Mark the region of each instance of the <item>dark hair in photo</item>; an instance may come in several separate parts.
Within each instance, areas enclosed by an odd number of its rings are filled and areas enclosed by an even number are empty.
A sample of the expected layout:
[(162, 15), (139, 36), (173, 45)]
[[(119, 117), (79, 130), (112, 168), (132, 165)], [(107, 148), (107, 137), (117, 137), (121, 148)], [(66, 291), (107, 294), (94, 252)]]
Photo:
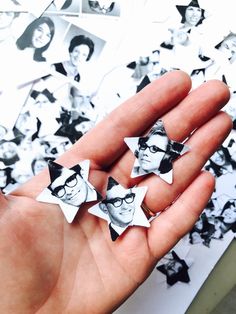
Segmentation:
[(167, 284), (171, 286), (175, 284), (176, 282), (180, 281), (186, 283), (190, 282), (190, 278), (188, 272), (189, 267), (183, 259), (179, 258), (177, 254), (173, 251), (170, 253), (172, 254), (172, 258), (171, 260), (180, 264), (181, 266), (179, 270), (174, 274), (170, 276), (167, 272), (166, 269), (166, 265), (167, 267), (168, 263), (156, 267), (156, 269), (160, 271), (165, 274), (166, 274), (167, 278)]
[(108, 180), (107, 191), (110, 190), (115, 186), (119, 185), (119, 184), (116, 180), (111, 177), (109, 177)]
[[(236, 37), (236, 34), (231, 32), (223, 39), (223, 40), (216, 45), (215, 46), (214, 48), (216, 49), (220, 49), (221, 46), (223, 42), (233, 36)], [(228, 59), (230, 60), (232, 57), (232, 56)]]
[[(172, 162), (173, 156), (170, 155), (171, 145), (171, 143), (169, 139), (168, 140), (168, 141), (165, 155), (161, 161), (160, 165), (158, 169), (160, 172), (161, 173), (168, 173), (172, 168)], [(167, 135), (162, 126), (158, 125), (157, 127), (154, 126), (151, 130), (147, 137), (142, 138), (141, 136), (138, 141), (138, 146), (141, 146), (142, 143), (146, 143), (149, 139), (149, 138), (153, 136), (158, 135), (162, 136), (167, 137)], [(139, 155), (139, 150), (135, 150), (134, 154), (137, 159)]]
[[(55, 162), (51, 160), (49, 160), (48, 163), (49, 172), (51, 183), (48, 187), (48, 189), (52, 191), (51, 186), (51, 185), (56, 179), (62, 175), (63, 169), (64, 167), (62, 165), (58, 164)], [(80, 165), (78, 163), (77, 165), (69, 169), (73, 171), (81, 177), (83, 178), (81, 172), (82, 169)]]
[[(222, 215), (226, 209), (228, 209), (232, 207), (230, 206), (236, 207), (236, 201), (235, 199), (231, 199), (227, 201), (224, 206), (222, 210), (220, 215)], [(226, 227), (228, 225), (229, 227), (227, 231), (232, 230), (235, 234), (236, 230), (236, 221), (230, 224), (225, 223), (223, 217), (221, 216), (218, 217)], [(232, 210), (233, 212), (233, 209)]]
[(194, 244), (193, 235), (195, 233), (199, 234), (201, 238), (201, 236), (199, 232), (195, 230), (191, 230), (189, 234), (189, 242), (190, 244)]
[(223, 207), (222, 212), (221, 210), (221, 214), (227, 209), (231, 207), (232, 206), (236, 207), (236, 200), (232, 199), (231, 199), (227, 201)]
[(12, 179), (11, 174), (11, 173), (13, 169), (9, 167), (2, 169), (0, 169), (0, 174), (1, 172), (5, 174), (3, 175), (6, 176), (6, 182), (5, 186), (1, 186), (0, 189), (5, 189), (3, 188), (7, 187), (8, 184), (13, 183), (14, 183), (14, 179)]
[(36, 19), (29, 24), (24, 31), (21, 36), (17, 39), (16, 44), (18, 49), (23, 50), (29, 47), (32, 47), (32, 39), (34, 31), (41, 25), (45, 23), (47, 24), (50, 30), (51, 37), (49, 42), (44, 47), (40, 48), (36, 48), (33, 57), (34, 61), (40, 61), (38, 62), (46, 61), (46, 58), (42, 56), (43, 52), (47, 50), (54, 36), (55, 32), (55, 27), (54, 23), (49, 17), (43, 16)]
[(73, 37), (70, 42), (69, 48), (68, 49), (70, 54), (74, 49), (76, 47), (82, 45), (87, 45), (89, 48), (89, 53), (87, 58), (86, 61), (89, 61), (94, 51), (94, 43), (90, 38), (83, 35), (80, 35)]
[[(101, 9), (100, 6), (100, 5), (99, 1), (93, 1), (89, 0), (88, 3), (91, 10), (95, 10), (98, 11), (95, 9)], [(112, 2), (110, 6), (109, 7), (108, 9), (107, 7), (106, 13), (107, 13), (111, 12), (114, 8), (115, 2)]]
[(42, 91), (33, 90), (30, 95), (33, 99), (35, 99), (39, 96), (38, 95), (42, 94), (47, 97), (50, 102), (53, 103), (57, 100), (56, 99), (53, 95), (48, 89), (45, 89)]
[(47, 158), (41, 157), (37, 157), (33, 159), (31, 163), (31, 169), (34, 175), (36, 174), (35, 171), (35, 165), (36, 165), (38, 161), (43, 161), (48, 162), (48, 160), (52, 160)]
[(197, 0), (192, 0), (187, 6), (181, 5), (176, 5), (177, 10), (178, 10), (182, 17), (181, 22), (181, 23), (185, 23), (186, 21), (185, 15), (186, 11), (187, 8), (191, 6), (192, 7), (196, 7), (201, 9), (201, 17), (199, 21), (195, 26), (196, 26), (200, 25), (205, 18), (204, 15), (205, 10), (201, 8), (200, 8), (199, 4)]
[[(69, 90), (69, 92), (70, 96), (74, 97), (75, 93), (75, 89), (76, 90), (78, 89), (74, 86), (71, 86)], [(81, 95), (82, 95), (82, 94), (81, 93)]]
[[(223, 173), (223, 166), (219, 165), (217, 165), (213, 160), (212, 162), (211, 157), (208, 162), (210, 163), (205, 167), (206, 169), (207, 170), (212, 169), (215, 175), (216, 176), (218, 177), (222, 175)], [(226, 164), (232, 163), (230, 164), (235, 168), (234, 162), (232, 160), (229, 152), (227, 148), (223, 146), (219, 146), (221, 147), (217, 150), (223, 152), (226, 162)]]
[(14, 145), (15, 150), (15, 154), (11, 157), (3, 158), (5, 157), (1, 158), (0, 157), (0, 161), (1, 161), (7, 166), (15, 164), (18, 160), (19, 162), (19, 157), (17, 151), (17, 145), (15, 141), (17, 140), (17, 138), (14, 140), (9, 140), (11, 141), (7, 140), (3, 139), (4, 140), (0, 140), (0, 146), (7, 142), (8, 143), (13, 143)]
[(72, 0), (66, 0), (61, 9), (64, 10), (68, 8), (72, 3)]

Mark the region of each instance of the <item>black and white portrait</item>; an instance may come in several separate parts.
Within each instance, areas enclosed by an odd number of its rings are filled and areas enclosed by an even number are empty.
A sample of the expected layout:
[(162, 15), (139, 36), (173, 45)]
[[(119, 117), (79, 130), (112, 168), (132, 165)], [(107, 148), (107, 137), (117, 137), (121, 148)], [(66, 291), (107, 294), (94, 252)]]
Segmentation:
[(95, 15), (94, 14), (106, 16), (110, 16), (119, 17), (120, 15), (120, 1), (118, 0), (112, 0), (114, 1), (106, 0), (97, 1), (95, 0), (82, 0), (82, 13), (91, 14)]
[(176, 5), (176, 7), (178, 11), (181, 16), (181, 23), (183, 24), (184, 28), (191, 29), (192, 27), (196, 27), (202, 23), (205, 18), (204, 14), (205, 12), (206, 11), (202, 8), (200, 6), (197, 0), (193, 0), (187, 5)]
[(17, 48), (21, 51), (24, 51), (28, 53), (34, 61), (40, 62), (47, 61), (43, 54), (49, 47), (54, 36), (55, 30), (55, 26), (53, 20), (49, 17), (44, 16), (36, 19), (31, 22), (26, 28), (21, 35), (16, 41)]
[[(189, 243), (192, 244), (202, 244), (206, 246), (206, 247), (210, 247), (210, 243), (215, 230), (214, 221), (215, 223), (215, 216), (213, 212), (214, 211), (214, 207), (210, 207), (211, 203), (208, 203), (206, 209), (207, 207), (206, 212), (203, 213), (199, 218), (192, 229), (189, 234)], [(205, 214), (208, 213), (208, 215)]]
[(89, 212), (103, 219), (107, 220), (111, 237), (114, 242), (129, 226), (137, 225), (142, 226), (149, 227), (150, 225), (146, 217), (141, 208), (141, 203), (146, 193), (146, 187), (139, 188), (135, 187), (131, 188), (125, 188), (120, 184), (113, 178), (109, 176), (107, 186), (106, 197), (98, 204), (90, 208), (89, 207)]
[(72, 222), (77, 212), (82, 204), (93, 201), (101, 199), (100, 195), (91, 184), (88, 180), (89, 170), (90, 165), (89, 160), (86, 160), (71, 168), (67, 168), (53, 161), (49, 161), (48, 165), (50, 177), (50, 183), (46, 189), (37, 197), (37, 200), (44, 202), (49, 202), (59, 204), (68, 222)]
[(171, 183), (172, 181), (172, 162), (184, 153), (188, 151), (188, 149), (185, 145), (170, 140), (167, 135), (162, 121), (158, 120), (154, 125), (149, 132), (146, 137), (132, 138), (125, 138), (125, 142), (133, 152), (136, 158), (132, 172), (130, 177), (136, 177), (144, 175), (151, 173), (155, 173), (165, 180), (166, 182)]
[[(164, 64), (170, 68), (168, 69), (181, 69), (185, 71), (190, 75), (196, 70), (203, 70), (213, 65), (214, 61), (204, 48), (201, 40), (202, 32), (199, 31), (199, 27), (203, 22), (205, 18), (205, 10), (201, 8), (197, 0), (193, 0), (187, 5), (175, 5), (181, 17), (180, 24), (171, 26), (168, 29), (168, 35), (166, 35), (166, 39), (160, 44), (162, 57)], [(199, 77), (194, 77), (195, 81), (197, 78), (199, 84)], [(200, 81), (204, 82), (204, 78)]]
[(190, 282), (190, 278), (188, 272), (189, 267), (185, 261), (185, 260), (180, 258), (176, 253), (175, 251), (171, 251), (168, 255), (165, 256), (165, 263), (156, 267), (156, 269), (165, 275), (166, 275), (166, 281), (168, 285), (172, 286), (178, 282), (188, 283)]
[(223, 54), (232, 64), (236, 57), (236, 34), (231, 32), (229, 34), (225, 36), (223, 40), (214, 47)]
[(92, 80), (94, 75), (93, 71), (94, 65), (102, 51), (105, 44), (104, 40), (74, 25), (72, 25), (68, 31), (64, 39), (63, 46), (61, 50), (61, 56), (59, 56), (60, 60), (52, 65), (52, 69), (58, 72), (79, 83), (84, 85), (88, 85), (87, 80), (88, 82), (90, 75)]
[(224, 205), (220, 214), (220, 215), (215, 218), (215, 231), (212, 237), (216, 239), (222, 239), (226, 233), (230, 231), (231, 230), (234, 234), (236, 231), (236, 200), (234, 199), (229, 199)]
[(162, 66), (160, 58), (160, 50), (158, 49), (154, 50), (153, 50), (151, 54), (147, 57), (147, 73), (144, 74), (146, 75), (143, 75), (142, 79), (137, 86), (137, 92), (138, 92), (143, 89), (143, 88), (154, 80), (160, 78), (163, 74), (167, 72), (167, 70)]
[(134, 200), (136, 195), (132, 189), (125, 189), (116, 181), (110, 177), (108, 181), (107, 191), (106, 195), (106, 199), (100, 203), (100, 207), (104, 212), (108, 214), (110, 221), (109, 227), (110, 229), (112, 240), (114, 241), (119, 235), (128, 225), (132, 223), (133, 218), (135, 210), (135, 204)]
[(205, 166), (205, 169), (211, 172), (214, 176), (219, 177), (228, 173), (232, 173), (236, 166), (235, 161), (232, 160), (229, 152), (228, 148), (221, 145), (217, 151), (210, 157)]
[(98, 111), (93, 103), (92, 96), (85, 91), (78, 88), (72, 84), (68, 84), (67, 103), (65, 107), (65, 101), (62, 108), (61, 106), (60, 116), (57, 120), (59, 127), (54, 134), (58, 136), (62, 136), (70, 138), (71, 143), (74, 143), (92, 128), (95, 126), (98, 116)]
[(24, 28), (18, 31), (18, 36), (16, 40), (16, 46), (18, 49), (18, 54), (22, 61), (23, 62), (29, 61), (42, 62), (49, 62), (56, 58), (55, 54), (55, 50), (59, 48), (62, 43), (62, 39), (67, 27), (68, 22), (56, 16), (43, 15), (38, 18), (34, 18), (32, 15), (28, 15), (28, 19), (22, 19), (22, 26), (24, 25)]
[(17, 145), (14, 141), (13, 139), (12, 141), (6, 140), (1, 140), (0, 143), (0, 160), (5, 166), (9, 166), (14, 164), (15, 162), (19, 160), (18, 149)]

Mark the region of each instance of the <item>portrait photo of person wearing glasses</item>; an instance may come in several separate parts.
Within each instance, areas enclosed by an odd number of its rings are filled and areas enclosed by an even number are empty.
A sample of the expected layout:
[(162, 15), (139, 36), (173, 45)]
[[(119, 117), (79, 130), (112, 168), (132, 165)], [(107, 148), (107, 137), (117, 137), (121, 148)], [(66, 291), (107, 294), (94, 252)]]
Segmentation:
[(89, 181), (88, 178), (89, 174), (90, 160), (85, 160), (74, 166), (70, 168), (67, 168), (51, 160), (48, 163), (49, 174), (51, 183), (37, 196), (37, 201), (47, 203), (58, 204), (60, 207), (68, 223), (72, 223), (81, 205), (85, 203), (103, 199), (100, 195)]
[(126, 188), (118, 182), (112, 177), (108, 177), (106, 193), (102, 200), (98, 203), (88, 209), (88, 212), (93, 215), (106, 220), (112, 241), (114, 241), (129, 227), (137, 226), (150, 227), (150, 223), (148, 219), (143, 210), (143, 200), (147, 191), (147, 187), (145, 186), (139, 187), (135, 186)]
[(164, 128), (163, 122), (160, 120), (158, 120), (151, 129), (146, 137), (132, 138), (125, 138), (125, 142), (133, 152), (136, 158), (133, 169), (131, 175), (132, 178), (152, 173), (154, 173), (161, 176), (164, 180), (171, 184), (172, 180), (172, 162), (184, 153), (188, 151), (187, 146), (169, 139)]
[(98, 199), (98, 194), (96, 191), (89, 183), (86, 179), (86, 174), (83, 173), (83, 169), (79, 164), (74, 167), (69, 169), (58, 164), (52, 161), (49, 164), (49, 171), (50, 175), (51, 183), (48, 187), (52, 195), (60, 200), (60, 201), (73, 206), (78, 207), (83, 203)]
[(107, 190), (106, 199), (102, 201), (99, 205), (101, 210), (108, 215), (110, 220), (109, 227), (111, 235), (113, 241), (115, 241), (120, 234), (127, 228), (132, 221), (134, 216), (135, 210), (135, 194), (132, 189), (126, 189), (123, 187), (115, 180), (111, 177), (109, 177), (108, 182)]

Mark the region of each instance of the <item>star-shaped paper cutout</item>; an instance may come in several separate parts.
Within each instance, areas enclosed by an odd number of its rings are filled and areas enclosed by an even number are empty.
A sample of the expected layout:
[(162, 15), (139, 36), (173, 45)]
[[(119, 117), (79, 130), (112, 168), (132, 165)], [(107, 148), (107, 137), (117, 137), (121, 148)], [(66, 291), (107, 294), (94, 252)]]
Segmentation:
[(132, 178), (144, 175), (151, 173), (158, 175), (170, 185), (173, 181), (173, 171), (172, 169), (173, 165), (173, 161), (188, 151), (190, 150), (186, 145), (169, 139), (164, 127), (162, 120), (158, 120), (151, 129), (148, 134), (144, 137), (130, 137), (124, 138), (125, 142), (134, 154), (136, 158), (134, 164), (131, 174)]
[(109, 177), (105, 199), (99, 203), (88, 209), (88, 212), (102, 219), (107, 220), (112, 240), (114, 241), (130, 226), (139, 226), (150, 227), (150, 224), (143, 211), (141, 207), (141, 204), (147, 191), (147, 187), (139, 187), (125, 188), (121, 185), (115, 180), (111, 177)]
[(185, 14), (186, 10), (189, 6), (196, 7), (200, 9), (201, 9), (201, 17), (199, 21), (195, 26), (195, 27), (202, 23), (202, 22), (205, 18), (204, 14), (205, 12), (205, 10), (200, 7), (198, 2), (197, 0), (193, 0), (187, 5), (176, 5), (177, 10), (178, 10), (182, 18), (181, 23), (184, 23), (186, 19)]
[(49, 186), (46, 188), (38, 195), (37, 200), (43, 202), (57, 204), (61, 207), (67, 221), (71, 223), (76, 215), (81, 205), (93, 201), (100, 200), (101, 196), (96, 190), (93, 186), (88, 180), (89, 172), (90, 160), (85, 160), (74, 166), (71, 168), (67, 168), (53, 161), (49, 161), (49, 170), (51, 182)]
[[(73, 144), (81, 137), (85, 134), (81, 132), (76, 130), (76, 126), (77, 126), (83, 123), (89, 123), (89, 127), (87, 128), (91, 128), (92, 126), (92, 122), (88, 118), (80, 116), (79, 118), (70, 122), (62, 124), (59, 128), (55, 133), (54, 135), (65, 137), (67, 137), (71, 142)], [(91, 127), (90, 125), (91, 123)]]
[(190, 282), (190, 278), (188, 274), (188, 271), (189, 267), (183, 259), (180, 259), (178, 255), (173, 251), (171, 253), (172, 257), (166, 263), (156, 267), (157, 271), (158, 270), (165, 275), (166, 275), (166, 278), (167, 284), (171, 286), (178, 282), (178, 281), (186, 283)]

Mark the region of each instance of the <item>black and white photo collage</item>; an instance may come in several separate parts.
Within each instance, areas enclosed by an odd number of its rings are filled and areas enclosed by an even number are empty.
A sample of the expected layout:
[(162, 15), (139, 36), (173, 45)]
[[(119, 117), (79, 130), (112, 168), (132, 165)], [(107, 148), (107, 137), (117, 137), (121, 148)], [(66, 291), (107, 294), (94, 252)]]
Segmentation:
[[(231, 0), (226, 0), (222, 3), (209, 0), (116, 0), (112, 1), (78, 0), (0, 0), (0, 100), (2, 108), (0, 119), (0, 189), (7, 194), (40, 172), (67, 150), (111, 111), (125, 100), (139, 92), (147, 85), (167, 72), (180, 69), (188, 73), (192, 80), (192, 89), (211, 79), (219, 79), (227, 84), (230, 90), (231, 97), (224, 109), (231, 117), (233, 122), (233, 130), (218, 151), (209, 159), (204, 168), (212, 173), (216, 180), (215, 190), (208, 204), (194, 227), (166, 257), (158, 263), (153, 273), (144, 285), (114, 313), (143, 313), (152, 314), (157, 305), (161, 314), (168, 313), (182, 314), (186, 310), (199, 289), (236, 234), (236, 36), (236, 23), (234, 15), (235, 3)], [(203, 272), (202, 267), (203, 259), (205, 267)]]
[(106, 71), (106, 60), (119, 42), (122, 13), (128, 5), (121, 5), (119, 1), (87, 1), (82, 0), (60, 1), (9, 1), (1, 1), (0, 8), (0, 44), (1, 50), (0, 98), (2, 103), (7, 104), (0, 119), (0, 187), (4, 193), (8, 193), (35, 175), (47, 166), (49, 160), (54, 160), (69, 148), (105, 115), (104, 111), (96, 97), (101, 79)]

